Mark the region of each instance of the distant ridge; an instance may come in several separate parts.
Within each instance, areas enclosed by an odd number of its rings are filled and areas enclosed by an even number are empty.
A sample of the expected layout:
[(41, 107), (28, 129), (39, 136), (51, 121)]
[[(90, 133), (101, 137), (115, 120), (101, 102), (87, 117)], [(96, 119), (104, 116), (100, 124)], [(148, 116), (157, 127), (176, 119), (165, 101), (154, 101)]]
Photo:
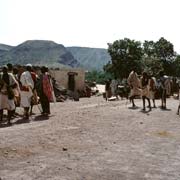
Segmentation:
[(13, 46), (2, 44), (0, 44), (0, 50), (8, 51), (13, 48)]
[(52, 41), (46, 40), (28, 40), (16, 46), (12, 46), (3, 44), (0, 44), (0, 66), (1, 66), (8, 63), (26, 65), (24, 64), (30, 63), (34, 65), (40, 65), (38, 66), (46, 65), (49, 67), (57, 68), (66, 67), (79, 68), (83, 68), (90, 71), (95, 70), (101, 71), (103, 68), (111, 59), (107, 51), (107, 49), (99, 48), (80, 47), (76, 46), (72, 47), (65, 47), (64, 45), (56, 43)]
[(99, 48), (80, 47), (75, 46), (76, 47), (67, 47), (67, 48), (79, 62), (85, 69), (90, 70), (103, 70), (103, 66), (107, 64), (111, 59), (109, 53), (108, 55), (107, 49)]
[[(56, 43), (52, 41), (40, 40), (29, 40), (17, 46), (10, 48), (6, 51), (1, 52), (0, 55), (0, 65), (2, 65), (8, 63), (16, 64), (20, 64), (24, 65), (25, 64), (30, 63), (34, 65), (47, 65), (50, 67), (60, 67), (64, 66), (75, 67), (79, 67), (80, 65), (79, 63), (73, 56), (63, 45), (59, 44)], [(0, 49), (1, 51), (1, 46)]]

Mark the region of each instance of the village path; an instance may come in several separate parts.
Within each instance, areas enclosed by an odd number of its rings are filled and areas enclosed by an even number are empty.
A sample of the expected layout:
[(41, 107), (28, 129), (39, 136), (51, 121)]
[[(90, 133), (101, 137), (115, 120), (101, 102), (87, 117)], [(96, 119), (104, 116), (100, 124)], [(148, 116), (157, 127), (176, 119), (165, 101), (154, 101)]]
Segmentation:
[[(137, 108), (133, 110), (128, 102), (124, 100), (106, 102), (100, 95), (99, 97), (81, 98), (79, 102), (69, 101), (62, 103), (51, 104), (52, 115), (46, 119), (41, 117), (37, 107), (34, 108), (35, 115), (32, 116), (30, 123), (23, 122), (19, 117), (15, 119), (12, 127), (0, 127), (0, 179), (3, 180), (180, 180), (180, 117), (176, 115), (178, 101), (173, 99), (167, 99), (167, 105), (168, 109), (163, 111), (159, 107), (145, 113), (141, 111), (142, 105), (141, 100), (136, 100)], [(160, 105), (159, 99), (156, 105)], [(19, 110), (20, 114), (23, 111)]]

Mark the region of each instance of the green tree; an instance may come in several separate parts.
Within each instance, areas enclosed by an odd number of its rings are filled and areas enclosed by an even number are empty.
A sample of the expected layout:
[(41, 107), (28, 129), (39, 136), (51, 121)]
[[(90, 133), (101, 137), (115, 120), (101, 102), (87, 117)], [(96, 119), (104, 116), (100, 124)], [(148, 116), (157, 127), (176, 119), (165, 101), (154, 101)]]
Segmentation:
[(112, 75), (109, 73), (101, 71), (97, 71), (95, 70), (93, 71), (87, 72), (85, 78), (87, 81), (91, 82), (95, 82), (100, 84), (104, 84), (106, 80), (111, 78), (112, 80)]
[(144, 70), (151, 73), (155, 76), (157, 76), (158, 75), (160, 71), (164, 70), (162, 61), (161, 60), (157, 55), (156, 52), (156, 46), (155, 48), (156, 43), (153, 41), (144, 41), (143, 46), (143, 60)]
[(163, 67), (163, 65), (161, 61), (160, 60), (160, 59), (153, 57), (144, 57), (143, 60), (144, 67), (144, 71), (148, 72), (149, 73), (154, 75), (152, 76), (156, 76), (155, 77), (159, 75), (159, 72), (164, 70)]
[(144, 57), (143, 55), (144, 68), (149, 70), (153, 72), (154, 74), (158, 74), (158, 71), (162, 70), (168, 75), (174, 75), (173, 67), (174, 65), (175, 54), (173, 44), (162, 37), (157, 42), (151, 41), (145, 41), (143, 44), (143, 49)]
[(108, 53), (110, 54), (112, 63), (107, 64), (104, 68), (105, 70), (111, 73), (113, 73), (113, 75), (119, 78), (123, 78), (128, 76), (130, 72), (130, 71), (134, 70), (140, 73), (142, 69), (142, 61), (141, 61), (143, 53), (142, 49), (141, 44), (139, 41), (131, 40), (127, 38), (123, 39), (114, 41), (111, 45), (111, 43), (108, 43)]
[(147, 41), (145, 40), (143, 44), (143, 53), (144, 57), (152, 58), (156, 57), (155, 44), (155, 42), (153, 41)]
[(155, 51), (156, 57), (160, 59), (163, 65), (164, 71), (167, 75), (173, 75), (174, 71), (173, 73), (173, 62), (175, 58), (175, 55), (174, 48), (173, 44), (165, 39), (166, 38), (161, 37), (155, 44)]
[(174, 76), (179, 77), (180, 77), (180, 55), (177, 55), (175, 61), (173, 63), (173, 68)]

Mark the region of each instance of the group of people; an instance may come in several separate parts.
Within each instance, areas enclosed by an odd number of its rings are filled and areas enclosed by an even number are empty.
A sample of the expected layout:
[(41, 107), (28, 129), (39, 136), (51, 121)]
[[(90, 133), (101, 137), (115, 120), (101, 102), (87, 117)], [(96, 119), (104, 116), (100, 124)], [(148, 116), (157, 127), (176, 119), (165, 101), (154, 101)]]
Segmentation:
[[(128, 83), (131, 89), (130, 94), (130, 101), (132, 102), (132, 106), (135, 107), (134, 99), (136, 96), (140, 96), (142, 97), (143, 105), (143, 109), (141, 110), (145, 111), (146, 109), (146, 99), (148, 103), (148, 106), (150, 111), (152, 107), (156, 108), (155, 99), (155, 93), (157, 92), (157, 88), (158, 89), (161, 101), (161, 107), (162, 109), (166, 109), (166, 100), (167, 94), (170, 94), (170, 79), (165, 75), (164, 75), (163, 71), (160, 72), (158, 81), (156, 81), (156, 78), (146, 72), (143, 72), (140, 78), (138, 76), (136, 72), (134, 71), (132, 71), (129, 75), (128, 79)], [(151, 99), (153, 103), (153, 107), (151, 104), (151, 100), (150, 102)]]
[(3, 118), (3, 114), (4, 110), (7, 110), (7, 119), (8, 125), (12, 125), (11, 120), (14, 115), (15, 117), (16, 111), (16, 107), (21, 106), (24, 110), (23, 118), (29, 120), (29, 117), (32, 112), (32, 108), (34, 104), (38, 104), (40, 102), (41, 106), (40, 110), (41, 110), (42, 115), (48, 116), (50, 113), (50, 102), (55, 101), (55, 99), (52, 82), (51, 81), (51, 77), (48, 71), (48, 68), (44, 66), (40, 68), (40, 73), (35, 72), (31, 64), (28, 64), (24, 67), (18, 68), (20, 67), (13, 67), (13, 65), (9, 63), (8, 64), (2, 67), (2, 71), (0, 73), (0, 123), (2, 122)]
[[(161, 107), (162, 109), (166, 109), (166, 97), (171, 94), (171, 83), (169, 78), (161, 71), (159, 74), (158, 80), (151, 74), (143, 71), (141, 76), (138, 76), (136, 72), (134, 70), (132, 71), (131, 71), (127, 79), (127, 83), (130, 90), (129, 94), (129, 98), (131, 102), (133, 107), (136, 107), (134, 100), (137, 96), (142, 98), (143, 104), (143, 106), (142, 110), (145, 111), (146, 109), (146, 101), (147, 101), (149, 110), (156, 107), (155, 101), (157, 92), (159, 93), (159, 97), (161, 100)], [(106, 93), (105, 96), (106, 100), (108, 100), (108, 97), (113, 96), (117, 99), (119, 94), (118, 91), (118, 82), (116, 77), (115, 79), (106, 81), (105, 88)]]

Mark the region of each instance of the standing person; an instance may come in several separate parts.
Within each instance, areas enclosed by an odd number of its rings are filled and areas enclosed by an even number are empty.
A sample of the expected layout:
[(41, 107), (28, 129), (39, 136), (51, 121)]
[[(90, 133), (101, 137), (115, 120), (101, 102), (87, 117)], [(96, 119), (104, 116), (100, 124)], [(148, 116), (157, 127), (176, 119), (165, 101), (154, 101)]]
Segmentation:
[(31, 68), (31, 73), (30, 71), (32, 79), (34, 83), (34, 88), (32, 89), (33, 95), (31, 99), (30, 116), (31, 115), (33, 114), (32, 109), (33, 111), (33, 106), (38, 104), (38, 98), (36, 89), (36, 85), (38, 76), (35, 72), (33, 68)]
[(145, 100), (149, 101), (148, 102), (148, 106), (150, 111), (151, 109), (151, 105), (149, 97), (149, 86), (148, 88), (149, 82), (149, 78), (147, 73), (145, 72), (143, 72), (142, 75), (141, 80), (140, 78), (142, 93), (143, 107), (143, 111), (147, 110), (146, 109), (145, 104)]
[(149, 85), (149, 89), (150, 99), (152, 99), (153, 103), (153, 107), (156, 108), (155, 101), (156, 86), (156, 78), (151, 75), (150, 74)]
[(20, 102), (22, 107), (24, 108), (24, 115), (25, 119), (29, 120), (29, 112), (31, 104), (31, 99), (33, 95), (34, 83), (34, 82), (31, 75), (32, 67), (32, 65), (31, 64), (27, 64), (26, 67), (26, 71), (21, 74), (20, 79), (20, 86), (21, 102)]
[(7, 109), (8, 113), (8, 125), (11, 125), (11, 118), (13, 114), (13, 112), (15, 108), (14, 97), (13, 88), (17, 86), (17, 83), (15, 79), (11, 73), (8, 73), (8, 69), (7, 66), (4, 66), (1, 74), (0, 75), (0, 121), (2, 121), (3, 117), (3, 110), (6, 109)]
[[(17, 107), (20, 106), (20, 90), (19, 83), (19, 79), (18, 75), (19, 71), (17, 67), (13, 67), (13, 75), (17, 82), (17, 87), (13, 89), (15, 97), (14, 99), (15, 103), (16, 108)], [(16, 113), (16, 111), (14, 115), (18, 114)]]
[(180, 81), (178, 81), (178, 86), (179, 90), (178, 95), (179, 102), (177, 111), (177, 115), (179, 115), (180, 107)]
[(110, 86), (111, 88), (112, 96), (116, 96), (116, 99), (119, 99), (117, 94), (118, 82), (116, 76), (111, 82)]
[(164, 75), (164, 72), (162, 71), (161, 70), (159, 74), (160, 78), (159, 80), (160, 84), (160, 91), (161, 103), (161, 107), (162, 109), (166, 109), (166, 90), (165, 83), (166, 79)]
[(170, 77), (165, 75), (164, 78), (166, 79), (164, 83), (166, 90), (166, 96), (168, 96), (168, 98), (171, 94), (171, 81)]
[(11, 74), (15, 79), (17, 83), (17, 86), (14, 88), (13, 89), (14, 96), (15, 108), (12, 113), (13, 116), (15, 117), (17, 115), (16, 111), (16, 107), (19, 106), (20, 102), (20, 92), (18, 79), (17, 75), (18, 73), (18, 69), (16, 67), (12, 67), (14, 66), (10, 63), (7, 64), (8, 70), (8, 74)]
[(141, 90), (139, 89), (140, 87), (140, 81), (136, 72), (133, 70), (129, 75), (128, 80), (127, 78), (128, 86), (129, 84), (131, 90), (130, 91), (130, 98), (129, 96), (131, 103), (132, 101), (132, 107), (135, 107), (136, 106), (134, 102), (134, 98), (137, 96), (140, 96), (141, 94)]
[(39, 98), (40, 96), (40, 101), (42, 108), (42, 114), (45, 115), (49, 115), (50, 113), (50, 102), (53, 101), (53, 89), (52, 85), (50, 81), (50, 77), (47, 71), (47, 69), (44, 65), (42, 68), (41, 66), (41, 74), (39, 78), (38, 87), (37, 87)]
[(109, 96), (111, 89), (110, 85), (111, 83), (111, 79), (107, 79), (109, 80), (106, 80), (105, 87), (105, 93), (106, 101), (108, 101)]

